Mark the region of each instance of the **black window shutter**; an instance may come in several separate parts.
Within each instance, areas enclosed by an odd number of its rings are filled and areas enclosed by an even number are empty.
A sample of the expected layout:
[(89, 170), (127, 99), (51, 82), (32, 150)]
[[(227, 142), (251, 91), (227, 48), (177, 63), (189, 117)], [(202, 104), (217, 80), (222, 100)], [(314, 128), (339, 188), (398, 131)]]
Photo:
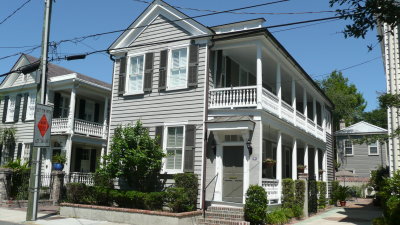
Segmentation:
[(217, 63), (216, 67), (217, 67), (216, 71), (216, 75), (215, 86), (218, 87), (222, 87), (222, 79), (223, 67), (222, 69), (223, 61), (223, 54), (222, 50), (218, 50), (217, 53)]
[(184, 163), (184, 172), (194, 172), (194, 160), (195, 144), (196, 130), (196, 126), (194, 125), (188, 125), (186, 126), (185, 139), (185, 144)]
[(14, 159), (15, 150), (16, 146), (16, 143), (12, 143), (9, 147), (8, 152), (9, 154), (8, 155), (9, 161), (13, 161)]
[(160, 60), (159, 77), (159, 82), (158, 87), (159, 91), (164, 90), (166, 90), (167, 77), (168, 63), (168, 50), (164, 50), (160, 52)]
[(86, 119), (85, 116), (85, 107), (86, 101), (84, 99), (80, 99), (79, 106), (79, 119), (84, 119), (82, 120)]
[(151, 92), (152, 90), (153, 71), (154, 57), (154, 53), (146, 53), (145, 59), (145, 63), (144, 80), (144, 92)]
[(100, 107), (99, 103), (95, 103), (94, 116), (94, 122), (97, 122), (98, 124), (99, 121)]
[(3, 146), (4, 145), (0, 144), (0, 165), (2, 161), (2, 156), (3, 150), (2, 152), (3, 148)]
[(27, 106), (28, 102), (28, 95), (29, 95), (28, 93), (24, 93), (23, 107), (22, 112), (22, 119), (20, 119), (24, 122), (26, 119)]
[(197, 87), (198, 79), (198, 62), (199, 56), (198, 51), (198, 45), (190, 45), (189, 50), (189, 62), (188, 81), (188, 87)]
[(20, 94), (19, 93), (16, 97), (15, 107), (14, 116), (14, 122), (18, 122), (19, 120), (20, 110), (22, 95)]
[(125, 84), (126, 76), (127, 62), (127, 58), (126, 56), (119, 58), (120, 66), (119, 70), (118, 87), (118, 95), (122, 96), (125, 92)]
[(17, 159), (21, 159), (22, 149), (23, 144), (22, 143), (18, 143), (17, 158)]
[(7, 115), (8, 108), (9, 96), (5, 96), (4, 99), (3, 115), (2, 122), (5, 123)]
[(82, 149), (77, 148), (76, 150), (75, 157), (75, 172), (80, 172), (82, 151), (85, 151)]
[(54, 95), (54, 108), (53, 117), (56, 118), (60, 118), (61, 114), (61, 105), (60, 107), (61, 99), (61, 94), (57, 92), (55, 92)]
[(157, 126), (155, 130), (155, 136), (157, 139), (158, 143), (162, 149), (163, 147), (163, 135), (164, 127), (162, 126)]
[(96, 149), (91, 149), (90, 160), (90, 172), (95, 172), (96, 166)]

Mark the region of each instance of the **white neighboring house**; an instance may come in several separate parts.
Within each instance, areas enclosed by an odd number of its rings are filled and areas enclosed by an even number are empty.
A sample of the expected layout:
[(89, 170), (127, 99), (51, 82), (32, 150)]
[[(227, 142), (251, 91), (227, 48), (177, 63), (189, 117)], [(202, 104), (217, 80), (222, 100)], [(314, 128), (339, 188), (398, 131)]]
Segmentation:
[[(48, 63), (48, 79), (47, 104), (52, 105), (54, 109), (53, 119), (51, 129), (51, 147), (42, 152), (42, 173), (50, 173), (52, 169), (52, 155), (61, 153), (67, 155), (67, 161), (64, 169), (65, 173), (81, 172), (85, 173), (94, 172), (101, 154), (106, 149), (107, 139), (109, 100), (112, 85), (56, 65)], [(0, 94), (1, 98), (0, 111), (2, 118), (1, 128), (15, 127), (16, 131), (16, 139), (15, 148), (8, 149), (1, 147), (1, 165), (10, 160), (20, 159), (24, 162), (31, 160), (31, 156), (33, 137), (34, 114), (36, 101), (37, 79), (37, 71), (29, 74), (12, 73), (5, 77), (0, 86)], [(12, 71), (20, 67), (37, 61), (38, 59), (29, 55), (21, 55), (11, 70)]]
[[(199, 178), (199, 199), (203, 198), (201, 190), (206, 188), (205, 197), (209, 204), (244, 203), (246, 192), (250, 184), (258, 184), (266, 189), (270, 203), (280, 203), (282, 179), (287, 178), (297, 179), (297, 165), (302, 164), (307, 166), (305, 171), (311, 177), (328, 182), (333, 180), (332, 118), (331, 113), (333, 105), (318, 86), (286, 50), (263, 25), (265, 19), (257, 19), (210, 27), (204, 26), (161, 0), (155, 0), (145, 10), (109, 48), (109, 52), (115, 60), (114, 66), (110, 128), (110, 137), (118, 126), (136, 122), (139, 118), (152, 135), (160, 136), (160, 143), (166, 153), (174, 153), (164, 159), (162, 173), (171, 177), (175, 173), (190, 172), (197, 174)], [(276, 164), (270, 167), (263, 163), (266, 158), (276, 159)], [(321, 175), (319, 169), (324, 171)]]
[[(400, 94), (400, 48), (399, 50), (400, 42), (399, 35), (400, 31), (400, 27), (391, 28), (387, 24), (383, 24), (378, 27), (378, 33), (383, 36), (383, 40), (381, 42), (381, 49), (383, 58), (386, 77), (387, 89), (387, 93), (394, 94)], [(389, 139), (389, 162), (390, 174), (392, 175), (394, 171), (399, 170), (400, 168), (400, 137), (398, 136)], [(400, 109), (396, 107), (388, 107), (388, 134), (391, 134), (400, 127), (400, 121), (399, 117)]]

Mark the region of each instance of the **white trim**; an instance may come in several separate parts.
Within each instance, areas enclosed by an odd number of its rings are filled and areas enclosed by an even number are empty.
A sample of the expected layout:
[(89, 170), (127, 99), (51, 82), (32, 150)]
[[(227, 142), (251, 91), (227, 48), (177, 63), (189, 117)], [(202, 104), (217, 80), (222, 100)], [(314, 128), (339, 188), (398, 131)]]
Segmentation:
[[(167, 74), (167, 78), (166, 91), (177, 90), (189, 88), (187, 83), (188, 79), (189, 67), (189, 53), (190, 55), (189, 49), (189, 45), (187, 44), (183, 44), (185, 45), (180, 45), (169, 48), (168, 49), (168, 61)], [(182, 49), (186, 49), (187, 56), (186, 57), (186, 66), (185, 85), (183, 86), (173, 87), (171, 88), (170, 86), (172, 65), (172, 51), (176, 50), (180, 50)]]
[[(5, 123), (10, 123), (14, 122), (14, 118), (16, 106), (16, 101), (17, 93), (12, 93), (14, 94), (7, 95), (9, 96), (7, 110), (6, 114), (6, 118)], [(13, 108), (13, 112), (11, 117), (10, 112), (11, 107), (10, 107), (12, 102), (14, 103)], [(19, 118), (19, 115), (18, 116)]]
[(377, 153), (373, 154), (372, 155), (370, 150), (372, 146), (373, 148), (373, 146), (370, 145), (373, 143), (369, 144), (368, 145), (368, 155), (371, 156), (379, 156), (380, 154), (379, 148), (379, 144), (377, 140), (375, 143), (376, 145)]
[[(25, 122), (29, 121), (33, 121), (34, 120), (35, 108), (36, 104), (37, 92), (34, 90), (32, 90), (28, 92), (28, 97), (26, 100), (24, 97), (24, 102), (25, 100), (27, 101), (26, 106), (25, 118)], [(33, 107), (32, 117), (28, 117), (28, 116), (30, 112), (30, 106), (34, 106)], [(33, 94), (35, 97), (35, 99), (33, 104), (31, 104)]]
[(185, 146), (186, 132), (186, 126), (182, 124), (178, 124), (174, 125), (171, 124), (163, 127), (164, 132), (163, 133), (163, 151), (166, 155), (167, 153), (167, 146), (168, 132), (168, 128), (184, 127), (183, 128), (182, 153), (182, 158), (181, 169), (168, 169), (166, 168), (167, 164), (167, 157), (164, 157), (162, 160), (162, 173), (172, 174), (183, 173), (184, 163)]
[[(354, 147), (353, 143), (350, 139), (347, 139), (343, 140), (343, 152), (345, 156), (354, 156)], [(352, 146), (351, 145), (352, 152), (351, 154), (347, 154), (346, 151), (346, 141), (349, 141), (350, 142)]]
[[(144, 84), (145, 72), (146, 54), (144, 53), (133, 53), (127, 55), (126, 75), (125, 78), (125, 90), (126, 90), (123, 95), (126, 96), (133, 95), (144, 94)], [(141, 90), (139, 91), (133, 92), (129, 92), (129, 84), (130, 78), (129, 80), (131, 73), (130, 75), (131, 63), (131, 58), (137, 57), (141, 57), (139, 56), (143, 56), (143, 70), (141, 75), (142, 77), (142, 81)]]

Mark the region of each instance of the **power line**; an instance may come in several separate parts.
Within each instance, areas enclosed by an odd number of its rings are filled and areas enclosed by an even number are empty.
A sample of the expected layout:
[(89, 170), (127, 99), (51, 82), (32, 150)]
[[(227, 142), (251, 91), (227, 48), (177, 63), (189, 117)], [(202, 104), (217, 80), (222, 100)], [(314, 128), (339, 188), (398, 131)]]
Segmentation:
[(40, 46), (38, 45), (28, 45), (26, 46), (0, 46), (0, 49), (19, 49), (33, 47)]
[(25, 2), (19, 7), (15, 10), (13, 12), (0, 22), (0, 25), (4, 23), (5, 22), (14, 15), (20, 10), (28, 3), (32, 0), (28, 0)]
[(317, 23), (306, 25), (290, 28), (284, 29), (273, 31), (270, 32), (272, 33), (277, 33), (287, 31), (303, 28), (317, 25), (326, 23), (333, 22), (341, 19), (339, 19), (338, 17), (338, 19), (334, 19), (330, 20)]
[[(311, 14), (330, 13), (337, 13), (337, 11), (333, 10), (326, 10), (324, 11), (317, 11), (297, 12), (275, 12), (271, 13), (267, 12), (259, 13), (261, 12), (228, 12), (234, 14), (239, 14), (258, 15), (294, 15)], [(174, 5), (171, 5), (171, 7), (180, 9), (187, 10), (203, 12), (222, 12), (220, 11), (213, 10), (207, 9), (202, 9), (194, 8), (182, 7)], [(151, 4), (153, 2), (142, 0), (131, 0), (133, 1), (147, 4)]]
[(37, 49), (41, 47), (42, 46), (37, 46), (35, 47), (34, 47), (23, 52), (19, 52), (9, 55), (1, 57), (0, 56), (0, 60), (6, 59), (11, 57), (23, 54), (29, 54)]

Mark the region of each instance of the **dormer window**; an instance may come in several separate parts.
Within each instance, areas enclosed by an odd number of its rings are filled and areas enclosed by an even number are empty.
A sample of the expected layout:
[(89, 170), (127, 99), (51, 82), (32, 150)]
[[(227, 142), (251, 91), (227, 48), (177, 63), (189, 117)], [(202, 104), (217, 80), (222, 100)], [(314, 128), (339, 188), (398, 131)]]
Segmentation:
[(173, 49), (171, 50), (170, 65), (169, 75), (167, 80), (168, 82), (168, 88), (169, 90), (174, 89), (187, 88), (187, 82), (188, 60), (188, 49), (189, 48), (185, 47), (183, 48)]
[(128, 71), (127, 82), (127, 94), (143, 93), (144, 70), (144, 67), (145, 55), (139, 55), (135, 56), (131, 56), (129, 59)]

